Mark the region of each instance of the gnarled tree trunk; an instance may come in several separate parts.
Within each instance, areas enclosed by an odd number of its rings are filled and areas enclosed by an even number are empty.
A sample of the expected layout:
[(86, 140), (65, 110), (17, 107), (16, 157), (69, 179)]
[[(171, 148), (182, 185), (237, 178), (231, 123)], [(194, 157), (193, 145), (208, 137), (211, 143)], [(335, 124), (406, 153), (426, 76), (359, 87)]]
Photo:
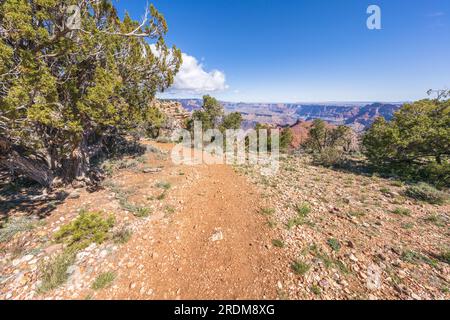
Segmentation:
[(9, 141), (4, 138), (0, 138), (0, 165), (6, 168), (13, 173), (18, 173), (38, 183), (47, 188), (51, 188), (54, 180), (54, 175), (46, 163), (32, 156), (27, 156), (23, 155), (23, 152), (19, 152)]

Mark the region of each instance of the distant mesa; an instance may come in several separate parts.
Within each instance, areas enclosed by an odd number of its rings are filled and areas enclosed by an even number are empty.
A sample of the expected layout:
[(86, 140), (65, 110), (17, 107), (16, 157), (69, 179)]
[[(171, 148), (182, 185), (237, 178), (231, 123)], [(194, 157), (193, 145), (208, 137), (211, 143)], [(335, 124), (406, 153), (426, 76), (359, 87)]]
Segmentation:
[[(310, 122), (316, 119), (321, 119), (333, 125), (346, 125), (351, 127), (357, 132), (361, 132), (368, 129), (377, 117), (383, 117), (388, 120), (392, 119), (395, 112), (401, 107), (402, 103), (335, 103), (325, 104), (279, 103), (244, 103), (222, 102), (226, 112), (240, 112), (243, 116), (244, 121), (243, 124), (244, 129), (252, 128), (257, 123), (269, 124), (279, 126), (299, 126), (298, 130), (302, 131), (306, 125), (300, 121)], [(178, 101), (186, 111), (190, 112), (201, 108), (202, 104), (202, 99), (179, 99), (175, 101)]]

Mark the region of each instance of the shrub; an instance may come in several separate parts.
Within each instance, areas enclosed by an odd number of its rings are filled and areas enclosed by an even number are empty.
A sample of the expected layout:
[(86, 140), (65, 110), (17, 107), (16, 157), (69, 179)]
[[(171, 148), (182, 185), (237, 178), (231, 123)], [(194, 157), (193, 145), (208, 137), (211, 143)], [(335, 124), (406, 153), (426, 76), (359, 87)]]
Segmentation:
[(75, 252), (67, 252), (67, 251), (55, 257), (46, 264), (41, 265), (40, 270), (42, 283), (38, 290), (43, 293), (54, 289), (66, 282), (69, 276), (67, 271), (70, 266), (74, 263), (75, 259)]
[(330, 167), (338, 165), (342, 163), (344, 154), (343, 151), (337, 148), (332, 147), (328, 147), (324, 149), (319, 153), (317, 153), (313, 154), (313, 162), (318, 165), (327, 166), (325, 167)]
[(276, 239), (272, 240), (272, 242), (273, 246), (279, 248), (283, 248), (285, 247), (285, 243), (281, 240), (279, 239)]
[(309, 271), (310, 267), (311, 266), (303, 262), (297, 260), (293, 262), (291, 266), (292, 269), (296, 275), (304, 275)]
[(113, 241), (116, 243), (120, 244), (124, 244), (128, 242), (131, 238), (132, 237), (132, 233), (131, 230), (130, 230), (125, 227), (124, 227), (120, 229), (113, 234)]
[(271, 216), (275, 213), (275, 209), (273, 208), (261, 208), (259, 211), (260, 214), (266, 216)]
[(31, 230), (35, 227), (36, 221), (32, 219), (25, 217), (21, 217), (17, 218), (12, 218), (5, 222), (0, 229), (0, 243), (9, 241), (18, 233)]
[(171, 184), (168, 182), (159, 182), (154, 185), (158, 188), (166, 190), (169, 190), (171, 188)]
[(441, 205), (445, 203), (448, 199), (448, 195), (444, 192), (440, 191), (426, 183), (419, 183), (419, 184), (408, 187), (405, 192), (405, 195), (409, 197), (417, 200), (426, 202), (432, 204), (436, 204)]
[(391, 212), (394, 214), (404, 216), (410, 216), (411, 214), (411, 210), (410, 210), (406, 208), (397, 208)]
[(296, 213), (297, 211), (298, 216), (304, 218), (308, 216), (308, 215), (311, 211), (310, 205), (307, 203), (303, 203), (301, 204), (297, 204), (295, 207)]
[(116, 274), (112, 272), (106, 272), (101, 274), (97, 277), (92, 285), (92, 289), (94, 290), (98, 290), (106, 288), (111, 286), (116, 277)]
[(319, 295), (321, 294), (321, 290), (320, 287), (316, 286), (318, 285), (313, 285), (312, 287), (311, 285), (311, 290), (315, 295)]
[(81, 250), (87, 247), (92, 243), (102, 244), (109, 236), (109, 231), (115, 223), (113, 215), (105, 219), (102, 217), (102, 213), (98, 212), (82, 212), (74, 221), (63, 227), (56, 233), (54, 237), (57, 242), (66, 243), (68, 247), (68, 250), (75, 251)]
[(142, 207), (136, 207), (136, 208), (133, 212), (134, 216), (140, 218), (145, 218), (147, 217), (151, 214), (152, 210), (150, 208)]
[(432, 266), (436, 266), (436, 261), (431, 259), (428, 257), (420, 253), (411, 250), (407, 250), (402, 253), (402, 254), (401, 258), (406, 262), (412, 263), (413, 264), (424, 263), (428, 264)]

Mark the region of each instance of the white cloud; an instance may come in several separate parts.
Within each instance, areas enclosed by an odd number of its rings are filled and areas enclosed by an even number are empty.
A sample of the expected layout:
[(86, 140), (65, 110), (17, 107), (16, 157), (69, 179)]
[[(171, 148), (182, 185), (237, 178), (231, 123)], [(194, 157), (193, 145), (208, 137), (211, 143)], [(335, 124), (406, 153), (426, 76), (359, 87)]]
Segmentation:
[[(169, 89), (167, 93), (171, 94), (175, 94), (179, 93), (200, 95), (201, 94), (219, 92), (228, 89), (229, 87), (226, 83), (226, 77), (224, 72), (214, 69), (210, 71), (205, 70), (204, 65), (197, 60), (196, 58), (185, 53), (182, 53), (183, 64), (175, 77), (173, 85)], [(156, 49), (156, 45), (151, 45), (152, 52), (158, 56), (159, 54)]]
[(226, 83), (226, 78), (224, 73), (218, 70), (212, 70), (208, 72), (204, 68), (203, 64), (199, 63), (196, 58), (185, 53), (182, 54), (183, 62), (179, 72), (174, 79), (174, 83), (170, 90), (189, 92), (197, 94), (214, 92), (226, 90), (228, 87)]

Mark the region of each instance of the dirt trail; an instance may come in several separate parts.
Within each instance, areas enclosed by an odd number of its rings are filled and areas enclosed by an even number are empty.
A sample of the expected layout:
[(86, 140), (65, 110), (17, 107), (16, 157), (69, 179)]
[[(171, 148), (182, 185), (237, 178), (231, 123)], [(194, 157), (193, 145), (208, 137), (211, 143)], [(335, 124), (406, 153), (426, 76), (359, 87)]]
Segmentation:
[[(277, 272), (278, 258), (271, 245), (273, 231), (267, 226), (265, 218), (257, 212), (262, 205), (260, 196), (246, 179), (235, 173), (232, 167), (224, 165), (175, 166), (168, 159), (162, 173), (151, 177), (155, 179), (165, 179), (173, 185), (170, 192), (171, 201), (181, 205), (181, 210), (168, 213), (140, 227), (129, 242), (115, 254), (115, 271), (118, 276), (113, 287), (96, 294), (94, 298), (119, 299), (273, 299), (277, 297)], [(135, 183), (142, 194), (151, 182), (146, 182), (145, 178), (134, 176), (123, 180), (129, 183)]]

